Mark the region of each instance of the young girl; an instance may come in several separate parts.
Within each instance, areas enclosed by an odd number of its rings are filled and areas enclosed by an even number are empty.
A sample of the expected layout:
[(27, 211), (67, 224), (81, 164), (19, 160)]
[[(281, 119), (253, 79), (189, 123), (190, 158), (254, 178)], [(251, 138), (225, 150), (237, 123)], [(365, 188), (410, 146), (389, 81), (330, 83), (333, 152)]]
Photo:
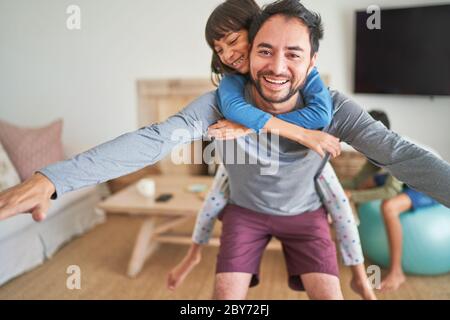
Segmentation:
[[(257, 131), (263, 130), (275, 133), (298, 142), (299, 126), (309, 129), (317, 129), (325, 127), (330, 123), (333, 109), (331, 98), (316, 69), (314, 67), (315, 55), (312, 60), (309, 74), (302, 92), (305, 102), (305, 108), (280, 116), (275, 117), (245, 102), (243, 91), (246, 80), (244, 76), (228, 75), (232, 73), (246, 74), (249, 70), (249, 47), (247, 32), (253, 16), (259, 13), (260, 7), (252, 0), (228, 0), (217, 8), (210, 17), (206, 29), (206, 38), (213, 51), (212, 70), (217, 83), (223, 74), (227, 74), (220, 83), (218, 98), (221, 110), (227, 118), (237, 121), (240, 125), (223, 120), (213, 127), (216, 137), (225, 137), (236, 136), (234, 129), (241, 129), (243, 133), (248, 133), (247, 127)], [(352, 267), (352, 288), (365, 299), (376, 299), (374, 294), (368, 283), (363, 262), (363, 257), (356, 226), (350, 205), (332, 167), (327, 163), (317, 177), (316, 183), (326, 208), (333, 218), (344, 264)], [(184, 259), (168, 275), (168, 287), (173, 290), (180, 284), (201, 258), (201, 245), (207, 244), (217, 216), (227, 203), (228, 197), (228, 186), (226, 168), (220, 164), (210, 192), (198, 216), (193, 235), (193, 243)], [(313, 149), (323, 155), (323, 150), (317, 148)]]

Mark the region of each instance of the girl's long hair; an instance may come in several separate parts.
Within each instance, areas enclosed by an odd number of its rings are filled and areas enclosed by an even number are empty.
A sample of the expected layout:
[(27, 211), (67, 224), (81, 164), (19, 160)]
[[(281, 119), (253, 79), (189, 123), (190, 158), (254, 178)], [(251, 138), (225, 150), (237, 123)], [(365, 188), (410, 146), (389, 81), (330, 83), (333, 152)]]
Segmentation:
[(217, 87), (223, 75), (227, 73), (235, 73), (236, 71), (228, 67), (222, 63), (214, 48), (214, 41), (217, 41), (221, 39), (230, 32), (237, 32), (243, 29), (249, 30), (253, 18), (262, 12), (258, 4), (253, 0), (226, 0), (213, 11), (207, 22), (205, 30), (205, 38), (212, 51), (211, 70), (211, 80)]

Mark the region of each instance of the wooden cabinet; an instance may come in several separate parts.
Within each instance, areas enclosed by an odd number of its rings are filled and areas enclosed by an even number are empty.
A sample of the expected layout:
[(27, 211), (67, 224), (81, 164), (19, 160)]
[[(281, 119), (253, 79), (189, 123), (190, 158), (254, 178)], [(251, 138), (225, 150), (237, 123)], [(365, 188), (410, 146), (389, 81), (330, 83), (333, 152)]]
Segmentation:
[(366, 162), (366, 158), (358, 152), (354, 151), (343, 151), (339, 157), (330, 161), (332, 165), (335, 170), (337, 175), (340, 180), (349, 179), (355, 176)]
[[(138, 128), (150, 125), (154, 123), (161, 122), (180, 111), (190, 103), (203, 94), (215, 89), (215, 88), (209, 79), (182, 79), (172, 80), (157, 79), (153, 80), (137, 80), (138, 110)], [(192, 155), (189, 162), (198, 164), (174, 164), (171, 160), (170, 155), (165, 158), (153, 166), (150, 166), (132, 174), (110, 181), (108, 184), (112, 193), (117, 191), (149, 174), (177, 174), (202, 175), (208, 173), (208, 167), (202, 160), (198, 161), (198, 157), (194, 160), (194, 153), (204, 149), (206, 142), (198, 141), (186, 147), (190, 149)], [(181, 147), (172, 152), (181, 152)]]

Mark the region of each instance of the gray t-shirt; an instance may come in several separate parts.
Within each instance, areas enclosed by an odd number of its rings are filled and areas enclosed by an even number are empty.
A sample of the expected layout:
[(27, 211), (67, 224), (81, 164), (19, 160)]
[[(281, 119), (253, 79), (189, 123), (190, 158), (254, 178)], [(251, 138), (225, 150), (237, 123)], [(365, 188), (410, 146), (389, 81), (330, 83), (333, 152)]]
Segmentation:
[[(208, 127), (223, 118), (216, 104), (216, 91), (201, 96), (180, 112), (161, 123), (157, 123), (123, 135), (113, 140), (93, 148), (69, 160), (53, 164), (39, 171), (50, 179), (56, 187), (56, 196), (87, 186), (104, 182), (111, 179), (128, 174), (155, 163), (168, 155), (175, 146), (201, 139), (206, 135)], [(321, 205), (313, 180), (321, 161), (319, 155), (299, 144), (281, 137), (275, 151), (278, 157), (260, 157), (254, 154), (261, 148), (266, 148), (266, 140), (274, 139), (273, 135), (255, 135), (239, 138), (234, 147), (241, 150), (248, 158), (257, 157), (256, 164), (229, 164), (222, 150), (226, 143), (219, 143), (219, 152), (222, 156), (229, 175), (230, 189), (230, 202), (249, 209), (263, 213), (281, 215), (293, 215), (317, 209)], [(333, 91), (334, 117), (330, 125), (323, 130), (346, 142), (365, 155), (375, 164), (386, 169), (393, 175), (413, 188), (429, 195), (450, 208), (450, 165), (427, 151), (405, 140), (376, 121), (356, 103), (337, 91)], [(190, 134), (178, 140), (173, 139), (172, 133), (181, 128)], [(278, 161), (277, 171), (270, 174), (262, 174), (265, 169), (273, 167), (272, 161)], [(252, 100), (247, 87), (246, 98), (252, 104)], [(302, 108), (300, 99), (297, 108)]]

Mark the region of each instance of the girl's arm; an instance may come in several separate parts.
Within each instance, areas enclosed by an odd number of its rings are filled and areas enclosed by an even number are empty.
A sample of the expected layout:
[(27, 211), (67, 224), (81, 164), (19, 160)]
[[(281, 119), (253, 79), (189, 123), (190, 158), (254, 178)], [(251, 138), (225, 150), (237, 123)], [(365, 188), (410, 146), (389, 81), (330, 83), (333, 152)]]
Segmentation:
[(196, 244), (203, 245), (208, 243), (216, 221), (219, 214), (226, 205), (228, 201), (229, 188), (228, 181), (228, 176), (223, 164), (221, 164), (218, 169), (211, 188), (203, 204), (202, 208), (198, 214), (194, 230), (192, 237), (192, 241)]
[(357, 265), (364, 262), (364, 258), (360, 242), (359, 234), (351, 206), (347, 197), (331, 165), (328, 162), (321, 173), (316, 180), (316, 187), (328, 212), (331, 216), (335, 227), (336, 235), (344, 265), (349, 266)]
[(232, 121), (240, 124), (257, 132), (263, 129), (268, 121), (272, 118), (272, 115), (246, 102), (245, 97), (244, 90), (247, 79), (245, 76), (239, 75), (226, 75), (221, 81), (218, 90), (217, 98), (219, 107), (225, 118)]
[(333, 115), (333, 104), (331, 96), (328, 89), (322, 80), (316, 67), (314, 67), (308, 76), (304, 87), (301, 91), (305, 103), (305, 107), (301, 109), (293, 111), (289, 113), (277, 115), (277, 118), (308, 129), (320, 129), (328, 126), (331, 122)]
[[(283, 115), (285, 119), (290, 120), (291, 123), (273, 116), (261, 110), (246, 102), (244, 96), (244, 90), (246, 79), (244, 76), (232, 75), (226, 75), (219, 86), (217, 98), (219, 106), (224, 116), (231, 121), (241, 124), (257, 132), (261, 130), (273, 133), (297, 142), (315, 151), (324, 158), (325, 152), (329, 152), (334, 158), (340, 154), (340, 145), (338, 139), (320, 131), (307, 129), (317, 129), (327, 126), (331, 121), (333, 105), (328, 91), (318, 76), (317, 70), (314, 68), (310, 74), (303, 94), (307, 103), (306, 107)], [(245, 130), (240, 130), (237, 136), (234, 134), (232, 125), (223, 125), (223, 123), (219, 123), (210, 127), (214, 131), (213, 135), (217, 138), (229, 137), (230, 139), (245, 134)], [(319, 101), (325, 102), (327, 106), (316, 107)], [(305, 127), (298, 126), (297, 123)], [(319, 90), (322, 85), (323, 89)]]
[(228, 75), (223, 78), (219, 86), (218, 93), (218, 97), (219, 107), (225, 118), (243, 125), (257, 132), (263, 129), (270, 131), (276, 130), (281, 132), (286, 130), (286, 126), (282, 126), (284, 121), (308, 129), (318, 129), (323, 128), (330, 124), (333, 112), (333, 105), (331, 97), (316, 68), (314, 68), (310, 73), (307, 78), (305, 86), (301, 91), (305, 102), (305, 107), (301, 109), (277, 116), (282, 122), (271, 122), (272, 115), (246, 102), (244, 96), (244, 88), (247, 80), (246, 77), (238, 75)]
[[(339, 139), (325, 132), (315, 130), (305, 129), (283, 121), (277, 118), (273, 117), (268, 122), (278, 123), (278, 128), (273, 133), (297, 142), (318, 153), (321, 157), (325, 157), (325, 153), (328, 152), (334, 158), (340, 155), (341, 149)], [(219, 120), (217, 123), (209, 127), (208, 132), (209, 136), (224, 140), (235, 139), (252, 132), (248, 128), (229, 120)]]

